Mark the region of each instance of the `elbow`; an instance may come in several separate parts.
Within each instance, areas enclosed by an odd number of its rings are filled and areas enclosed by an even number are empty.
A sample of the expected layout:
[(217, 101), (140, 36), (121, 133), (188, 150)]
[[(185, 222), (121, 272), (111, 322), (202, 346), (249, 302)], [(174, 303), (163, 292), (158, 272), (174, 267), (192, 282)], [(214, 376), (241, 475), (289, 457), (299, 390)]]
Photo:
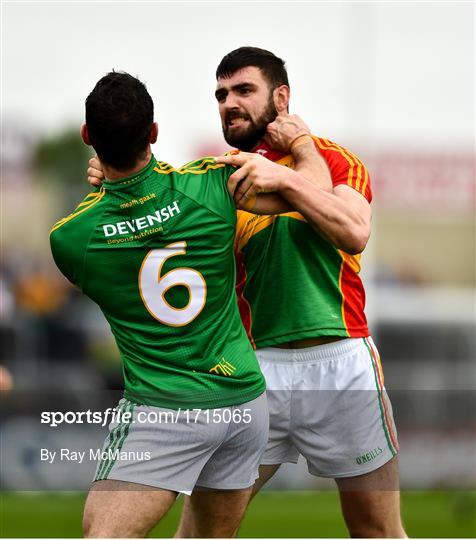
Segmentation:
[(344, 251), (350, 255), (357, 255), (363, 252), (366, 246), (366, 243), (360, 242), (355, 242), (351, 244), (342, 248), (343, 250)]
[(370, 235), (370, 231), (363, 229), (353, 230), (348, 232), (342, 240), (341, 245), (338, 247), (350, 255), (357, 255), (363, 252), (368, 242)]

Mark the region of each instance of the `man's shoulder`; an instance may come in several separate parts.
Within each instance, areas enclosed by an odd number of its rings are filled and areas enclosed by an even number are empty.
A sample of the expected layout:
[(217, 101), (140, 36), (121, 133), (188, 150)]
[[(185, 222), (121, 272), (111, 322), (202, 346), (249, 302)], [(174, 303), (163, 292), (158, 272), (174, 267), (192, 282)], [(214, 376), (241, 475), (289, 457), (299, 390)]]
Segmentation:
[[(316, 148), (327, 163), (331, 176), (333, 186), (346, 185), (359, 192), (370, 202), (372, 198), (369, 173), (366, 167), (359, 157), (347, 148), (329, 139), (321, 137), (311, 134)], [(285, 153), (275, 150), (262, 143), (255, 151), (278, 164), (291, 168), (295, 168), (295, 161), (293, 155), (289, 153)]]
[(336, 158), (342, 160), (347, 163), (354, 162), (359, 162), (362, 166), (363, 164), (358, 156), (346, 147), (339, 144), (329, 139), (324, 138), (313, 135), (312, 136), (315, 144), (319, 151), (325, 156), (331, 156)]
[(82, 232), (87, 233), (95, 220), (98, 208), (102, 208), (100, 203), (104, 201), (106, 190), (102, 188), (89, 193), (72, 212), (55, 223), (50, 232), (50, 239), (59, 239), (66, 236), (70, 236), (74, 231), (76, 237), (80, 237)]
[(334, 187), (338, 185), (347, 185), (360, 193), (370, 202), (372, 198), (369, 173), (367, 168), (358, 156), (345, 147), (328, 139), (319, 137), (312, 135), (316, 147), (328, 164)]
[(91, 237), (92, 231), (97, 222), (97, 211), (105, 197), (106, 191), (102, 188), (88, 194), (72, 213), (58, 221), (53, 227), (50, 232), (50, 245), (53, 258), (61, 272), (73, 283), (81, 287), (81, 273), (82, 261)]
[(223, 174), (223, 170), (227, 167), (225, 164), (216, 163), (214, 157), (206, 156), (208, 157), (202, 157), (195, 160), (189, 162), (174, 171), (179, 175), (202, 175), (206, 174), (215, 175), (219, 175)]

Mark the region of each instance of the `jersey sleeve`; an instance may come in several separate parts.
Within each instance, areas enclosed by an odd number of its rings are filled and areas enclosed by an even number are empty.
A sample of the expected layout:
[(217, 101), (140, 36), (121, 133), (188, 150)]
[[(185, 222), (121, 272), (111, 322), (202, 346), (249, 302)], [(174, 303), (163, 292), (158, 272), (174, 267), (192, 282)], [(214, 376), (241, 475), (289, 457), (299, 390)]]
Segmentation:
[(86, 224), (86, 233), (85, 235), (84, 223), (81, 218), (92, 208), (98, 204), (106, 193), (103, 188), (97, 188), (88, 194), (72, 213), (58, 221), (53, 227), (50, 232), (50, 246), (54, 261), (59, 269), (70, 282), (82, 289), (81, 278), (80, 272), (83, 266), (83, 260), (86, 248), (85, 242), (85, 238), (89, 238), (89, 232), (87, 221)]
[(332, 181), (334, 187), (338, 185), (347, 185), (362, 194), (370, 204), (372, 196), (369, 173), (366, 167), (360, 159), (354, 154), (345, 148), (329, 140), (320, 138), (313, 136), (316, 147), (328, 164), (331, 174)]
[(228, 179), (236, 169), (229, 165), (215, 163), (214, 158), (203, 158), (185, 165), (176, 171), (175, 182), (175, 187), (194, 200), (198, 203), (206, 207), (211, 211), (219, 215), (234, 227), (236, 223), (236, 207), (233, 199), (228, 191), (227, 186)]
[(73, 284), (81, 288), (81, 279), (79, 269), (81, 265), (82, 250), (80, 249), (76, 240), (70, 233), (70, 227), (64, 226), (57, 229), (53, 228), (50, 234), (50, 245), (53, 258), (57, 266), (63, 275)]

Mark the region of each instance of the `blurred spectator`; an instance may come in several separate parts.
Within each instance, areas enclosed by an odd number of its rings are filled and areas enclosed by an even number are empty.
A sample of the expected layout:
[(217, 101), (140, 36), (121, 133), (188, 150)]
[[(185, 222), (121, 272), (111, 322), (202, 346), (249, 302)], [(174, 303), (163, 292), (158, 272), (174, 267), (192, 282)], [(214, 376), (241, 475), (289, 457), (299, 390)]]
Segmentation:
[(66, 301), (68, 296), (65, 283), (54, 275), (42, 268), (36, 267), (32, 272), (22, 276), (18, 279), (15, 285), (15, 295), (17, 302), (19, 308), (36, 315), (46, 315), (51, 314), (58, 310)]
[(0, 392), (9, 392), (13, 387), (13, 379), (8, 369), (3, 366), (0, 366)]

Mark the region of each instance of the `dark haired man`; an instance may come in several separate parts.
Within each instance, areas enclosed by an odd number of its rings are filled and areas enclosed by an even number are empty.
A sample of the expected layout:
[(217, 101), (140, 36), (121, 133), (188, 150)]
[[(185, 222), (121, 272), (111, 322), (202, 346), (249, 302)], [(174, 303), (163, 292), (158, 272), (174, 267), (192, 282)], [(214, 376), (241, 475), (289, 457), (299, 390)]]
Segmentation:
[[(86, 122), (80, 130), (84, 142), (93, 146), (101, 160), (106, 179), (101, 188), (89, 194), (73, 213), (55, 224), (49, 237), (55, 262), (66, 277), (99, 305), (110, 325), (123, 360), (125, 391), (99, 461), (94, 482), (86, 501), (83, 527), (87, 537), (144, 536), (165, 515), (179, 492), (191, 494), (192, 490), (204, 488), (193, 526), (200, 536), (230, 536), (240, 523), (258, 472), (258, 465), (267, 440), (268, 420), (264, 380), (240, 320), (235, 295), (235, 269), (233, 246), (236, 223), (236, 207), (225, 186), (234, 169), (207, 157), (177, 169), (155, 159), (149, 146), (157, 140), (158, 126), (153, 120), (153, 103), (144, 85), (129, 74), (112, 72), (101, 79), (86, 100)], [(252, 173), (283, 178), (294, 173), (262, 159)], [(264, 212), (269, 210), (273, 195), (260, 198)]]
[[(216, 93), (224, 136), (228, 143), (242, 150), (250, 150), (288, 168), (305, 156), (315, 160), (313, 177), (268, 181), (248, 175), (256, 160), (248, 155), (225, 156), (217, 161), (242, 167), (230, 180), (229, 186), (239, 207), (248, 208), (258, 193), (277, 191), (296, 212), (274, 216), (255, 216), (239, 210), (235, 246), (238, 269), (237, 288), (242, 318), (266, 379), (270, 414), (270, 437), (254, 490), (254, 494), (270, 479), (284, 462), (296, 462), (300, 453), (305, 457), (312, 475), (335, 478), (339, 489), (343, 514), (350, 534), (355, 537), (405, 537), (400, 515), (397, 457), (398, 446), (390, 403), (386, 395), (378, 352), (369, 334), (364, 312), (365, 294), (359, 275), (360, 257), (370, 235), (371, 193), (368, 173), (362, 162), (348, 150), (328, 140), (308, 135), (305, 124), (296, 116), (288, 117), (289, 85), (284, 62), (269, 51), (243, 46), (225, 56), (218, 67)], [(178, 536), (194, 536), (194, 508), (200, 496), (198, 492), (187, 501)]]

